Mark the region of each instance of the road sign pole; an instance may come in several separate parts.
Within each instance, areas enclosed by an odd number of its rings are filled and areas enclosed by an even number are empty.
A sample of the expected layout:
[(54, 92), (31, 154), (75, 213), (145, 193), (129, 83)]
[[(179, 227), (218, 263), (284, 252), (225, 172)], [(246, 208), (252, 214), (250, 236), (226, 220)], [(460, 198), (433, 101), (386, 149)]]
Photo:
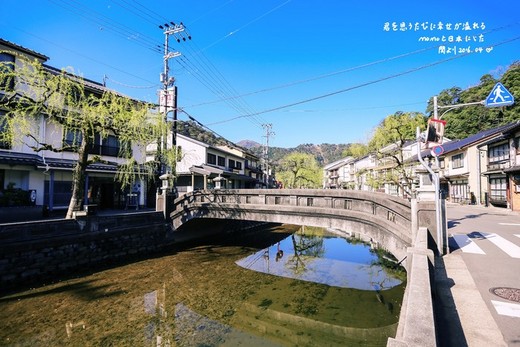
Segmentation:
[(417, 149), (417, 156), (419, 161), (423, 166), (430, 174), (434, 183), (435, 195), (436, 224), (437, 246), (440, 255), (446, 254), (443, 251), (444, 247), (442, 227), (444, 225), (441, 220), (441, 209), (439, 196), (440, 194), (440, 182), (438, 173), (433, 171), (433, 170), (424, 160), (421, 155), (420, 127), (416, 127)]

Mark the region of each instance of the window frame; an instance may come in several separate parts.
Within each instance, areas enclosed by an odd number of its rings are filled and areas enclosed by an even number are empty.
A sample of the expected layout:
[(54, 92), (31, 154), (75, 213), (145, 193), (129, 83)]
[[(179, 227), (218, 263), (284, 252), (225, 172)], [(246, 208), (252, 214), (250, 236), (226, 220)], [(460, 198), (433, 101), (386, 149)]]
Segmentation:
[(207, 153), (207, 157), (206, 158), (207, 164), (214, 165), (218, 164), (217, 163), (217, 155), (212, 153)]
[(464, 153), (458, 153), (460, 154), (453, 155), (451, 158), (452, 169), (459, 169), (464, 167)]
[(497, 163), (505, 161), (508, 161), (510, 158), (509, 143), (505, 143), (498, 145), (494, 146), (490, 146), (488, 149), (488, 161), (490, 164), (493, 163)]

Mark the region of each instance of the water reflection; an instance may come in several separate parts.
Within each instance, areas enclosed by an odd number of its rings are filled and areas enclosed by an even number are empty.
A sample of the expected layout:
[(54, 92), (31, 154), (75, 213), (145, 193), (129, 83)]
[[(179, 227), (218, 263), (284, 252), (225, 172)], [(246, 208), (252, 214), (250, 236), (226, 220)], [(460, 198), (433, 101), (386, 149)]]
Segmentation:
[(324, 231), (322, 228), (315, 228), (303, 227), (297, 232), (272, 246), (237, 261), (238, 265), (248, 269), (278, 276), (345, 288), (380, 291), (389, 289), (402, 283), (402, 281), (380, 264), (378, 255), (370, 245), (331, 235), (323, 235)]
[[(404, 288), (404, 283), (392, 287), (384, 281), (377, 290), (363, 290), (298, 279), (295, 274), (320, 273), (316, 266), (321, 258), (334, 260), (319, 278), (327, 278), (345, 272), (345, 268), (334, 265), (343, 262), (367, 267), (374, 255), (353, 249), (346, 249), (347, 241), (309, 233), (312, 228), (305, 228), (305, 238), (301, 231), (290, 237), (299, 228), (295, 226), (282, 226), (234, 234), (227, 238), (206, 239), (201, 243), (146, 260), (138, 261), (81, 277), (9, 295), (0, 298), (0, 345), (13, 346), (216, 346), (314, 346), (318, 345), (339, 346), (385, 346), (388, 337), (395, 335)], [(270, 273), (254, 271), (235, 264), (245, 258), (270, 268)], [(273, 276), (273, 269), (279, 267), (292, 273), (292, 277)], [(373, 277), (374, 284), (380, 278)]]

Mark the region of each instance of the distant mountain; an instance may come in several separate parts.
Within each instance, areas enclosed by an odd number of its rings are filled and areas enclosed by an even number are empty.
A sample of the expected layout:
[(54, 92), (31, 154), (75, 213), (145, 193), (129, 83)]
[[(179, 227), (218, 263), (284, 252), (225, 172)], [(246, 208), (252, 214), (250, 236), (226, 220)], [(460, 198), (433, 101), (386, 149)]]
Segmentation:
[[(293, 148), (269, 147), (269, 162), (276, 166), (280, 164), (282, 158), (291, 153), (296, 152), (310, 154), (314, 156), (321, 167), (342, 158), (344, 151), (348, 148), (350, 144), (321, 144), (317, 145), (313, 144), (303, 144)], [(249, 147), (248, 150), (259, 157), (263, 157), (264, 146), (256, 143), (256, 146)], [(238, 144), (244, 147), (245, 141), (240, 141)], [(249, 143), (255, 143), (254, 141), (247, 141)]]
[[(343, 153), (349, 146), (349, 144), (322, 144), (318, 145), (312, 144), (303, 144), (293, 148), (269, 147), (269, 161), (275, 168), (279, 165), (282, 158), (288, 154), (295, 152), (305, 153), (313, 155), (316, 159), (320, 166), (323, 166), (340, 159), (343, 157)], [(249, 140), (242, 140), (234, 144), (221, 137), (216, 134), (204, 129), (193, 121), (179, 121), (177, 131), (182, 134), (206, 143), (213, 145), (231, 144), (243, 148), (261, 158), (264, 158), (264, 146), (255, 141)]]
[(248, 149), (250, 149), (256, 147), (262, 147), (262, 145), (255, 141), (249, 140), (242, 140), (236, 143), (236, 144), (241, 147)]

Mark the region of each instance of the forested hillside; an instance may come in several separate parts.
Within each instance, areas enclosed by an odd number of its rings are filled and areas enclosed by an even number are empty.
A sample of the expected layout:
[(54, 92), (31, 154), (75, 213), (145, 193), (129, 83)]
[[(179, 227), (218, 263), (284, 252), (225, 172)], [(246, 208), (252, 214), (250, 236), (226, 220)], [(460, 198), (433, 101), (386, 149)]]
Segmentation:
[[(341, 158), (345, 149), (350, 145), (346, 144), (322, 144), (318, 145), (312, 144), (303, 144), (293, 148), (269, 147), (269, 162), (275, 165), (286, 155), (294, 152), (310, 154), (313, 155), (321, 166), (325, 165)], [(192, 121), (179, 121), (178, 132), (179, 133), (209, 144), (214, 145), (232, 144), (232, 143), (214, 133), (206, 130)], [(261, 158), (264, 156), (264, 147), (260, 144), (254, 141), (248, 140), (244, 140), (232, 145), (244, 148)]]
[[(516, 62), (509, 67), (502, 76), (496, 78), (489, 74), (483, 75), (477, 85), (464, 90), (456, 86), (445, 89), (438, 94), (438, 102), (439, 106), (443, 106), (461, 104), (481, 101), (486, 99), (496, 83), (500, 82), (516, 97), (515, 104), (511, 106), (492, 108), (488, 108), (482, 105), (478, 105), (466, 106), (446, 112), (442, 119), (447, 121), (445, 132), (445, 136), (451, 139), (461, 139), (474, 134), (480, 131), (515, 121), (520, 120), (520, 62)], [(427, 111), (431, 115), (433, 108), (433, 101), (430, 100)], [(440, 117), (446, 110), (444, 109), (438, 112)]]
[[(269, 147), (269, 161), (276, 166), (277, 166), (282, 158), (289, 154), (294, 152), (301, 153), (310, 154), (314, 156), (320, 166), (322, 166), (342, 158), (344, 151), (348, 148), (349, 144), (302, 144), (293, 148)], [(264, 148), (259, 145), (255, 147), (250, 147), (250, 151), (259, 156), (263, 155)]]

